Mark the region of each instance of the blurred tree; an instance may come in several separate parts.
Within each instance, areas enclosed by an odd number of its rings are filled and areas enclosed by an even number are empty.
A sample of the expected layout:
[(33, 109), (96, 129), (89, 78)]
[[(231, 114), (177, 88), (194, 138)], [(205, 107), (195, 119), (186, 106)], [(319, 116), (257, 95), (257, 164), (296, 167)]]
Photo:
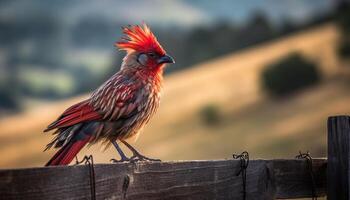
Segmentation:
[(17, 26), (11, 21), (7, 19), (1, 18), (0, 19), (0, 46), (4, 48), (5, 47), (7, 47), (12, 44), (18, 39), (19, 39), (19, 32), (17, 32)]
[(117, 72), (119, 71), (122, 63), (122, 59), (125, 55), (125, 52), (119, 51), (117, 51), (112, 57), (111, 63), (105, 72), (102, 76), (98, 77), (97, 78), (94, 84), (95, 86), (96, 87), (100, 85), (101, 85), (112, 76)]
[(18, 54), (13, 57), (17, 58), (16, 63), (20, 63), (33, 64), (37, 66), (41, 65), (50, 66), (56, 66), (61, 64), (62, 58), (62, 50), (61, 46), (62, 44), (60, 34), (61, 34), (60, 21), (54, 16), (49, 13), (43, 12), (39, 13), (35, 13), (24, 17), (23, 16), (3, 19), (0, 20), (0, 40), (1, 44), (0, 45), (10, 50), (17, 49), (10, 54)]
[(208, 27), (197, 27), (192, 30), (189, 34), (186, 40), (186, 44), (184, 49), (188, 58), (189, 62), (188, 64), (190, 65), (198, 63), (204, 60), (206, 60), (231, 52), (236, 49), (238, 42), (236, 35), (236, 30), (232, 24), (228, 22), (222, 21), (214, 26)]
[(320, 74), (315, 64), (307, 60), (297, 53), (294, 53), (278, 61), (267, 66), (265, 70), (262, 73), (261, 79), (262, 85), (269, 93), (275, 96), (283, 96), (289, 94), (305, 87), (316, 83), (320, 81)]
[(218, 124), (220, 120), (220, 112), (218, 106), (214, 104), (209, 104), (205, 106), (200, 110), (200, 116), (202, 120), (205, 124), (210, 126)]
[(8, 110), (18, 110), (19, 108), (18, 94), (17, 96), (16, 91), (13, 90), (10, 85), (1, 83), (3, 84), (0, 84), (0, 108)]
[(0, 108), (8, 110), (17, 110), (20, 108), (19, 93), (18, 86), (19, 88), (18, 77), (18, 68), (15, 62), (16, 62), (15, 55), (13, 54), (9, 54), (7, 59), (5, 63), (2, 67), (3, 72), (1, 73), (4, 73), (1, 80), (0, 81)]
[(186, 39), (185, 47), (184, 49), (188, 58), (188, 65), (193, 65), (193, 64), (235, 51), (243, 48), (252, 45), (262, 42), (277, 36), (275, 27), (271, 25), (266, 16), (261, 12), (259, 12), (251, 18), (247, 24), (241, 27), (237, 27), (232, 24), (232, 22), (222, 21), (218, 22), (216, 25), (207, 27), (201, 26), (202, 27), (197, 27), (190, 31)]
[(338, 43), (338, 47), (337, 52), (340, 58), (345, 59), (349, 59), (350, 57), (350, 2), (348, 1), (339, 1), (339, 3), (337, 9), (336, 19), (337, 23), (338, 26), (341, 31), (341, 37)]
[(340, 43), (339, 41), (337, 52), (340, 57), (340, 58), (345, 59), (349, 59), (350, 57), (350, 40), (342, 39), (341, 39)]
[(186, 46), (184, 49), (187, 53), (190, 65), (196, 63), (197, 63), (203, 60), (208, 59), (212, 56), (214, 50), (215, 52), (215, 48), (213, 48), (213, 41), (215, 38), (214, 32), (208, 28), (202, 27), (195, 27), (189, 34), (186, 40)]
[[(0, 107), (6, 107), (7, 109), (14, 110), (19, 108), (20, 99), (31, 90), (29, 85), (21, 85), (20, 83), (19, 74), (22, 67), (31, 68), (31, 67), (42, 66), (48, 67), (59, 65), (62, 63), (62, 52), (61, 43), (58, 39), (60, 36), (60, 23), (58, 19), (50, 13), (44, 12), (39, 12), (26, 15), (11, 16), (0, 19), (0, 47), (6, 52), (5, 63), (2, 67), (2, 73), (6, 75), (2, 82), (0, 89)], [(52, 94), (52, 90), (48, 96), (57, 97), (57, 95)], [(32, 93), (35, 96), (42, 96), (42, 94)]]
[(120, 30), (118, 25), (111, 21), (109, 19), (99, 15), (88, 15), (80, 20), (72, 29), (72, 43), (80, 47), (105, 47), (103, 48), (109, 47), (114, 43), (117, 37), (118, 30)]
[(263, 12), (257, 11), (249, 21), (242, 29), (239, 34), (240, 41), (240, 45), (241, 47), (245, 47), (262, 42), (275, 37), (278, 34), (274, 33), (276, 32), (275, 27), (271, 24), (266, 16)]
[(286, 35), (293, 32), (297, 30), (298, 26), (293, 23), (288, 17), (284, 17), (282, 21), (281, 27), (280, 29), (280, 33), (278, 34), (282, 35)]
[(98, 77), (85, 67), (83, 66), (74, 66), (76, 67), (72, 67), (71, 73), (74, 74), (75, 88), (75, 90), (71, 93), (75, 94), (79, 94), (83, 93), (90, 92), (95, 89), (95, 88), (101, 84), (100, 81), (100, 77)]
[(158, 37), (158, 39), (170, 55), (175, 58), (176, 62), (175, 64), (171, 65), (171, 67), (166, 68), (165, 73), (171, 73), (171, 72), (179, 70), (189, 66), (191, 62), (190, 55), (187, 54), (187, 51), (183, 50), (186, 48), (186, 39), (187, 33), (180, 29), (173, 28), (175, 29), (172, 31), (159, 29), (153, 30)]
[(343, 33), (345, 34), (349, 34), (350, 32), (350, 2), (342, 0), (338, 2), (336, 16), (338, 26), (341, 28)]

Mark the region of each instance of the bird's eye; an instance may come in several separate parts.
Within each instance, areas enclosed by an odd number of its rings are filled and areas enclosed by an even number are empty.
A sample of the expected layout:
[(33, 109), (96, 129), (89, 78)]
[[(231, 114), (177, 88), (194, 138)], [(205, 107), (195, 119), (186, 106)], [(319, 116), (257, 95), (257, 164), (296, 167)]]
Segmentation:
[(148, 56), (145, 54), (140, 54), (137, 59), (138, 63), (140, 63), (142, 65), (146, 65), (148, 61)]
[(151, 52), (147, 54), (149, 55), (148, 56), (151, 58), (156, 58), (156, 54), (152, 52)]

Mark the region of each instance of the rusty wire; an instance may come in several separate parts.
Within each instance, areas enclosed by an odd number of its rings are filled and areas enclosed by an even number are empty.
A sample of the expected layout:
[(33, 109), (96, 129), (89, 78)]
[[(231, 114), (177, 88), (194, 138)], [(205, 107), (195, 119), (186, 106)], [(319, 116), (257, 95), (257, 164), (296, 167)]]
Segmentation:
[(96, 200), (96, 195), (95, 180), (95, 176), (94, 165), (93, 156), (91, 155), (89, 156), (84, 156), (84, 157), (80, 162), (76, 156), (76, 163), (77, 165), (83, 163), (89, 166), (90, 185), (91, 200)]
[(249, 153), (246, 151), (245, 151), (240, 154), (233, 154), (233, 159), (240, 159), (240, 170), (236, 173), (236, 177), (237, 176), (241, 175), (242, 179), (243, 191), (243, 200), (246, 200), (246, 170), (249, 164)]
[(313, 159), (308, 150), (306, 153), (302, 153), (300, 150), (299, 153), (297, 156), (294, 157), (297, 159), (306, 159), (307, 165), (308, 170), (311, 181), (312, 187), (312, 200), (317, 200), (316, 186), (315, 177), (314, 179), (313, 164)]

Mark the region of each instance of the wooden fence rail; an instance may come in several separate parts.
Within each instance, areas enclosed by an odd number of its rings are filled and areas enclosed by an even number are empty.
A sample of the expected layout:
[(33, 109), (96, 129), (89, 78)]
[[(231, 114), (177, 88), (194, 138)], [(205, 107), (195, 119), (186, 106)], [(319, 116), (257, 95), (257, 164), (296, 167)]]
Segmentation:
[[(236, 173), (241, 169), (239, 160), (219, 160), (217, 161), (195, 161), (154, 163), (118, 164), (98, 164), (94, 166), (95, 172), (95, 186), (97, 199), (121, 199), (125, 195), (127, 199), (176, 199), (190, 197), (194, 199), (242, 199), (242, 177)], [(0, 171), (0, 195), (9, 199), (90, 199), (90, 184), (89, 165), (79, 166), (38, 168)], [(251, 160), (247, 172), (247, 199), (260, 199), (310, 197), (312, 197), (312, 185), (306, 160)], [(324, 196), (326, 192), (326, 159), (318, 159), (313, 161), (313, 167), (316, 177), (316, 191), (319, 196)], [(127, 189), (125, 185), (125, 181), (129, 181)]]
[[(0, 170), (0, 199), (93, 199), (91, 192), (92, 187), (97, 199), (231, 199), (243, 199), (243, 186), (242, 177), (236, 173), (241, 170), (240, 160), (217, 160), (215, 161), (192, 161), (170, 162), (147, 162), (112, 164), (97, 164), (93, 166), (95, 176), (90, 176), (91, 166), (87, 165), (20, 169)], [(329, 117), (328, 124), (328, 159), (313, 159), (311, 171), (309, 162), (305, 159), (251, 160), (247, 169), (246, 188), (247, 199), (284, 199), (291, 198), (312, 197), (313, 193), (320, 197), (328, 194), (328, 199), (335, 200), (349, 199), (349, 164), (350, 158), (349, 153), (350, 123), (349, 116)], [(91, 183), (92, 177), (95, 183)]]

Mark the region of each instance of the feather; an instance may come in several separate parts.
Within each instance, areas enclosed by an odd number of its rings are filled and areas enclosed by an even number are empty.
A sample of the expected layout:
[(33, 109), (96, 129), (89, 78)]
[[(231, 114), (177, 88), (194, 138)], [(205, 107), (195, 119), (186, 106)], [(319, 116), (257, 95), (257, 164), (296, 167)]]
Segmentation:
[(79, 123), (84, 122), (100, 119), (102, 118), (100, 114), (99, 113), (95, 111), (93, 107), (89, 105), (88, 101), (83, 101), (74, 106), (72, 109), (68, 109), (55, 121), (47, 127), (48, 128), (43, 131), (46, 132), (55, 129), (55, 128), (59, 128), (71, 126)]
[(153, 51), (158, 53), (160, 55), (166, 55), (165, 51), (159, 43), (154, 35), (149, 28), (144, 22), (142, 27), (137, 25), (136, 26), (124, 27), (123, 29), (123, 33), (124, 33), (126, 37), (122, 38), (123, 40), (119, 42), (118, 41), (115, 45), (122, 50), (130, 51), (149, 52)]
[(88, 137), (83, 140), (76, 142), (71, 142), (62, 148), (50, 159), (46, 165), (46, 166), (59, 165), (68, 165), (74, 158), (78, 153), (85, 145), (88, 141), (89, 141), (90, 137)]

